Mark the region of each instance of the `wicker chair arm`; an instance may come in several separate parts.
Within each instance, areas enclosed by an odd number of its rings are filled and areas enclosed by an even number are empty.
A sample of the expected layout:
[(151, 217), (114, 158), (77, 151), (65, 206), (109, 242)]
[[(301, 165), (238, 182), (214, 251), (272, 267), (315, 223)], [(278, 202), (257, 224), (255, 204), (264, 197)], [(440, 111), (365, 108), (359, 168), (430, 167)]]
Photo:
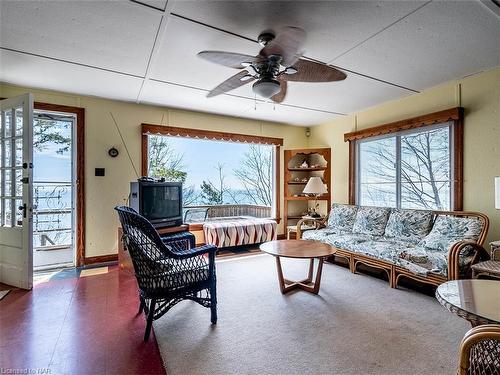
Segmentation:
[(458, 280), (460, 277), (460, 258), (462, 250), (467, 247), (472, 247), (475, 251), (472, 261), (468, 267), (467, 273), (471, 272), (470, 266), (477, 263), (481, 261), (490, 259), (490, 255), (486, 249), (478, 243), (471, 241), (459, 241), (452, 245), (448, 252), (448, 280)]
[[(470, 373), (469, 369), (471, 365), (470, 361), (471, 357), (471, 350), (474, 346), (483, 341), (488, 340), (498, 341), (498, 345), (500, 346), (500, 325), (494, 324), (488, 324), (475, 327), (469, 330), (465, 335), (461, 342), (459, 356), (459, 364), (458, 375), (467, 375)], [(497, 359), (497, 365), (499, 364), (500, 360)], [(483, 354), (488, 355), (488, 352)]]
[(213, 254), (214, 256), (217, 250), (217, 247), (213, 245), (207, 244), (208, 245), (204, 245), (197, 247), (193, 248), (179, 251), (180, 250), (173, 250), (173, 248), (170, 252), (171, 257), (177, 259), (186, 259), (206, 254), (212, 255)]
[(315, 230), (320, 228), (325, 227), (326, 219), (326, 218), (319, 220), (314, 219), (310, 218), (301, 218), (297, 223), (296, 235), (296, 239), (301, 239), (302, 235), (302, 224), (306, 222), (311, 222), (312, 220), (315, 226)]

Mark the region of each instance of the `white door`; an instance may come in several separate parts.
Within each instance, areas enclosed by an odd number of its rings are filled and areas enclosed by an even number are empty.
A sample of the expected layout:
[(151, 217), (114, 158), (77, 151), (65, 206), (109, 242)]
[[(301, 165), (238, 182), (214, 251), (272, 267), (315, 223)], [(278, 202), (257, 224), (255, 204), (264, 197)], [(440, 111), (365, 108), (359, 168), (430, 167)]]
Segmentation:
[(33, 142), (33, 94), (25, 94), (21, 96), (0, 101), (0, 241), (0, 282), (6, 284), (25, 289), (31, 289), (33, 282), (33, 235), (32, 208)]

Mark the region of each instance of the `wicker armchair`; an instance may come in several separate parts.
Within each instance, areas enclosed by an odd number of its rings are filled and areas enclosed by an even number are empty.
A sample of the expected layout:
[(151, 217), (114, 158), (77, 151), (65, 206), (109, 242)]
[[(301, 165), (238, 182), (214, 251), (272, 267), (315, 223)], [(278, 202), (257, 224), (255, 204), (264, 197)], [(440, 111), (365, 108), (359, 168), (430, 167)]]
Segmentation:
[(460, 349), (460, 353), (458, 375), (500, 375), (500, 325), (494, 324), (476, 326), (467, 332), (462, 341)]
[(115, 208), (118, 213), (123, 230), (123, 238), (124, 246), (130, 253), (138, 284), (140, 302), (139, 313), (146, 312), (147, 320), (144, 341), (148, 340), (153, 320), (158, 319), (176, 304), (183, 300), (192, 300), (211, 310), (211, 322), (216, 325), (217, 315), (215, 254), (217, 249), (214, 245), (207, 245), (191, 249), (192, 241), (184, 239), (178, 241), (161, 238), (150, 222), (128, 206), (120, 206)]

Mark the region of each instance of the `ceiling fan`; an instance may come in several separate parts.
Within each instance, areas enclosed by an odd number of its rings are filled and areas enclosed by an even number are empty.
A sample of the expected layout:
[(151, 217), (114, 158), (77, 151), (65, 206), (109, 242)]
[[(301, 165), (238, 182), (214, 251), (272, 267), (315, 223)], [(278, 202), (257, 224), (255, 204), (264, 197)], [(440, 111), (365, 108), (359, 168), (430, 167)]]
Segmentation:
[(242, 70), (217, 86), (208, 93), (206, 97), (213, 97), (230, 91), (256, 80), (251, 89), (260, 96), (278, 103), (282, 102), (287, 94), (287, 81), (306, 82), (328, 82), (345, 80), (346, 74), (330, 66), (300, 58), (300, 50), (305, 41), (306, 33), (302, 28), (288, 26), (282, 29), (277, 35), (268, 31), (261, 33), (257, 40), (263, 47), (256, 57), (237, 53), (218, 51), (202, 51), (198, 53), (199, 57), (214, 63)]

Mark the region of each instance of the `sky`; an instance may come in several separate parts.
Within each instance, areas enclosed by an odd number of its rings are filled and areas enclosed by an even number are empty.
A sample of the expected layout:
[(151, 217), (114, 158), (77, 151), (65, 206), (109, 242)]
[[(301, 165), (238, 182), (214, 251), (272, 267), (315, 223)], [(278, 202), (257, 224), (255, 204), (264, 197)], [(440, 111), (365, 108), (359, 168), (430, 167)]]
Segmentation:
[[(241, 187), (239, 180), (234, 175), (233, 171), (239, 167), (244, 155), (248, 150), (251, 145), (243, 143), (225, 142), (210, 140), (206, 140), (178, 137), (169, 137), (173, 148), (179, 153), (183, 155), (183, 164), (188, 175), (186, 183), (187, 187), (193, 185), (198, 189), (203, 180), (211, 179), (214, 183), (218, 182), (218, 172), (216, 168), (219, 162), (223, 162), (225, 174), (225, 184), (234, 189)], [(273, 146), (266, 146), (271, 148)]]

